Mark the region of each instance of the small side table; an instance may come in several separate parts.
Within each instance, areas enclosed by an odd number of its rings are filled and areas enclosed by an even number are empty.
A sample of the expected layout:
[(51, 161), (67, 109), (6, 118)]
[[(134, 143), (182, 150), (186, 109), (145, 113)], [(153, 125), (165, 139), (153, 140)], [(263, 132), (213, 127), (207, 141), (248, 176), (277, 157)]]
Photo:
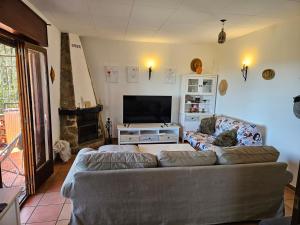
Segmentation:
[(3, 203), (7, 203), (7, 205), (5, 209), (0, 213), (0, 225), (20, 225), (20, 212), (18, 198), (17, 198), (22, 188), (16, 187), (13, 188), (4, 188), (0, 189), (0, 202)]

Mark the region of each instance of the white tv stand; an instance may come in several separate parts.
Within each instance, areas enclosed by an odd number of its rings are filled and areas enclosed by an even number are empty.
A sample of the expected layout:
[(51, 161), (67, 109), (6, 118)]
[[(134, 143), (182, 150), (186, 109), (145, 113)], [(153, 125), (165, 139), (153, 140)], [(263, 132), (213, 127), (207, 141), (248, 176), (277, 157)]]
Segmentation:
[(118, 132), (118, 145), (125, 144), (137, 144), (158, 143), (179, 143), (179, 130), (180, 126), (172, 124), (167, 124), (167, 126), (161, 123), (150, 123), (148, 124), (130, 124), (129, 126), (119, 125), (117, 126)]

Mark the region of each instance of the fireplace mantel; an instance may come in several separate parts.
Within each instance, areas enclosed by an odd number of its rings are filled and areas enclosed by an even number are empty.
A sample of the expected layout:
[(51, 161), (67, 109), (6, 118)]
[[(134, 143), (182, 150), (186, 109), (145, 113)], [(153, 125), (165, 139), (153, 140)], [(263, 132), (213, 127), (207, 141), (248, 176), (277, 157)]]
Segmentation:
[(86, 113), (94, 113), (92, 112), (96, 113), (101, 112), (103, 109), (103, 105), (98, 105), (94, 107), (84, 108), (67, 109), (61, 108), (57, 109), (59, 110), (59, 115), (80, 115)]

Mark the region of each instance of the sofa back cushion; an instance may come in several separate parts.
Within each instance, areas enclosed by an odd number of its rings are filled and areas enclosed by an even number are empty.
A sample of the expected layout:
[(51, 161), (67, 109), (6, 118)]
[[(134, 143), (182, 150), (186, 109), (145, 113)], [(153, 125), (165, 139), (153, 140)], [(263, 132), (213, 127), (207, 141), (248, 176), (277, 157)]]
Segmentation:
[(215, 152), (211, 151), (204, 151), (206, 152), (198, 151), (161, 151), (158, 155), (158, 162), (161, 167), (174, 167), (193, 166), (197, 166), (214, 165), (216, 162), (216, 156)]
[(76, 167), (81, 170), (89, 171), (106, 170), (128, 169), (139, 168), (150, 168), (157, 167), (157, 159), (154, 155), (147, 153), (125, 152), (107, 152), (103, 153), (95, 151), (95, 152), (83, 154), (79, 156)]
[(270, 162), (276, 162), (279, 156), (279, 153), (274, 147), (270, 146), (236, 146), (234, 147), (217, 147), (215, 151), (217, 156), (217, 160), (218, 164), (226, 165), (239, 164), (257, 163)]
[(258, 126), (254, 124), (224, 116), (218, 116), (216, 122), (216, 126), (214, 136), (218, 136), (220, 134), (225, 131), (230, 131), (228, 130), (236, 129), (237, 131), (237, 141), (238, 141), (237, 145), (241, 146), (245, 145), (249, 146), (254, 145), (262, 145), (262, 134)]
[(102, 145), (104, 146), (99, 147), (98, 151), (101, 152), (131, 152), (139, 152), (139, 150), (137, 146), (135, 145)]

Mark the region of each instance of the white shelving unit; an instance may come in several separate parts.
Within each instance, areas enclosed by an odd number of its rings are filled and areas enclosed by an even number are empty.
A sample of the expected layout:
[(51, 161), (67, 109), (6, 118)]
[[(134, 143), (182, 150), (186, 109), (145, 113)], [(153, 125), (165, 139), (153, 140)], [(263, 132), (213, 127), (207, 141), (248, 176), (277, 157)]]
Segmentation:
[(203, 118), (211, 116), (215, 113), (216, 95), (218, 79), (218, 75), (202, 75), (191, 74), (183, 76), (182, 81), (181, 95), (180, 108), (180, 125), (182, 126), (183, 132), (182, 138), (185, 140), (185, 136), (184, 135), (185, 131), (195, 131), (199, 128), (200, 120)]
[(152, 123), (150, 124), (130, 124), (129, 128), (123, 125), (119, 125), (117, 126), (118, 132), (118, 144), (137, 144), (158, 143), (178, 143), (179, 141), (179, 129), (180, 127), (178, 125), (168, 124), (168, 126), (158, 123)]

